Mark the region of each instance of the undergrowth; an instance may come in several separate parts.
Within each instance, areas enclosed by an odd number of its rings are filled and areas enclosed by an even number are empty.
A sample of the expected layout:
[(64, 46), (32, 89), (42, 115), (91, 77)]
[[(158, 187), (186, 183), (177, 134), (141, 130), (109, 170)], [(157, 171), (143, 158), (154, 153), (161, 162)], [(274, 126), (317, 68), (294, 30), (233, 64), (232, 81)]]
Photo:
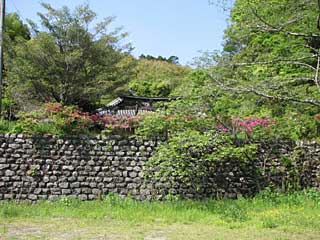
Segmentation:
[(320, 192), (314, 189), (304, 191), (282, 194), (269, 191), (265, 191), (259, 194), (254, 198), (231, 200), (224, 199), (220, 200), (205, 200), (201, 201), (181, 200), (161, 202), (138, 201), (128, 198), (122, 199), (115, 195), (109, 195), (102, 200), (87, 202), (79, 201), (81, 200), (63, 197), (56, 201), (45, 201), (34, 204), (11, 202), (0, 202), (0, 218), (4, 219), (23, 218), (68, 218), (87, 219), (123, 221), (134, 224), (155, 222), (167, 224), (178, 223), (193, 223), (223, 225), (233, 228), (250, 227), (293, 229), (298, 229), (320, 230)]

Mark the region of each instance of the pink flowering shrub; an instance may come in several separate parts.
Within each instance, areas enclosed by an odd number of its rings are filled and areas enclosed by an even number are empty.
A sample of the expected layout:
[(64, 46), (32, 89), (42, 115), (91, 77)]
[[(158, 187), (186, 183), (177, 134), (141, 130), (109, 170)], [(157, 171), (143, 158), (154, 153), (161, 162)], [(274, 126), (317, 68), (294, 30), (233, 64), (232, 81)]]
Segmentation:
[(248, 135), (252, 135), (255, 131), (255, 130), (262, 129), (260, 128), (265, 129), (271, 126), (276, 124), (276, 121), (267, 117), (258, 118), (253, 116), (249, 117), (240, 118), (240, 117), (233, 118), (226, 123), (222, 123), (221, 121), (217, 124), (217, 128), (220, 132), (227, 133), (235, 133), (233, 134), (240, 133), (244, 133)]
[(234, 128), (240, 132), (244, 132), (248, 134), (252, 134), (253, 133), (255, 128), (258, 127), (266, 128), (272, 125), (276, 125), (276, 121), (268, 118), (268, 117), (259, 118), (251, 117), (246, 117), (244, 118), (236, 118), (232, 119), (232, 124)]
[(137, 127), (141, 117), (135, 116), (120, 116), (108, 114), (97, 114), (89, 115), (89, 113), (80, 111), (79, 109), (73, 106), (63, 106), (58, 103), (47, 103), (45, 106), (45, 111), (49, 114), (58, 116), (63, 119), (64, 124), (70, 127), (74, 128), (75, 130), (80, 128), (82, 129), (104, 131), (109, 131), (113, 132), (118, 131), (133, 132), (135, 127)]
[(75, 106), (65, 106), (60, 103), (55, 103), (49, 102), (45, 103), (41, 109), (31, 112), (21, 113), (18, 115), (19, 119), (14, 130), (13, 131), (17, 133), (25, 133), (33, 135), (34, 134), (44, 134), (48, 133), (56, 135), (71, 134), (78, 134), (87, 133), (93, 124), (91, 119), (89, 118), (89, 114), (81, 111)]
[(112, 131), (110, 132), (118, 131), (133, 132), (134, 130), (138, 125), (141, 120), (141, 117), (137, 116), (120, 116), (108, 114), (102, 114), (104, 115), (99, 114), (95, 114), (89, 117), (91, 118), (91, 119), (97, 128), (98, 128), (102, 130)]
[(56, 124), (58, 124), (61, 128), (71, 132), (81, 132), (81, 129), (88, 129), (92, 126), (93, 122), (87, 112), (82, 112), (81, 110), (74, 106), (64, 106), (60, 103), (53, 103), (49, 102), (44, 105), (44, 115), (48, 117), (50, 120)]
[(81, 111), (77, 106), (65, 106), (60, 103), (55, 103), (49, 102), (44, 104), (42, 108), (36, 111), (20, 114), (16, 129), (14, 129), (15, 134), (21, 132), (31, 134), (44, 134), (48, 133), (56, 135), (63, 135), (67, 134), (69, 135), (80, 134), (97, 133), (102, 131), (105, 133), (133, 133), (141, 119), (139, 116), (119, 116), (107, 114), (102, 115), (98, 114), (90, 115), (89, 113)]

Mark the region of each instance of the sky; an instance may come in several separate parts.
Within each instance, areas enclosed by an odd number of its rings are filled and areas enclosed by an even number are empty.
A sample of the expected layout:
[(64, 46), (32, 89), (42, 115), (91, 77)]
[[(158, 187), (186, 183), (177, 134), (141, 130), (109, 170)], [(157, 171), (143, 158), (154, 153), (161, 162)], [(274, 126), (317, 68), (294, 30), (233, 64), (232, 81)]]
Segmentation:
[[(45, 0), (45, 2), (50, 3), (53, 7), (58, 8), (66, 5), (72, 9), (76, 6), (83, 3), (88, 3), (91, 9), (95, 11), (98, 15), (98, 20), (110, 16), (115, 16), (116, 19), (112, 26), (117, 27), (122, 26), (129, 35), (125, 41), (131, 42), (134, 48), (133, 54), (138, 57), (142, 54), (148, 55), (169, 57), (173, 55), (179, 57), (180, 63), (185, 64), (190, 63), (194, 57), (199, 56), (199, 51), (210, 51), (222, 49), (223, 37), (223, 33), (227, 26), (227, 13), (217, 6), (209, 5), (208, 0)], [(36, 13), (43, 10), (39, 0), (7, 0), (7, 12), (18, 12), (22, 19), (31, 19), (35, 21), (39, 20)]]

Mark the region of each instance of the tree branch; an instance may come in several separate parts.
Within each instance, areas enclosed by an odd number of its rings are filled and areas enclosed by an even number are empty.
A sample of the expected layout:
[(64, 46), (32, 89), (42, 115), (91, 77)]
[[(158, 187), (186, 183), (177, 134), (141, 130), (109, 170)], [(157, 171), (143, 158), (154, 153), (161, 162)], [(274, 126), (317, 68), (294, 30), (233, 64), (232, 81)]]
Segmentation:
[(315, 71), (316, 69), (316, 68), (309, 64), (303, 62), (299, 62), (302, 60), (309, 59), (311, 59), (317, 56), (316, 54), (309, 57), (305, 57), (296, 59), (278, 59), (269, 61), (261, 62), (243, 63), (228, 64), (228, 65), (237, 67), (246, 66), (263, 65), (268, 65), (281, 62), (284, 62), (288, 64), (298, 65), (306, 67), (311, 69)]
[[(258, 29), (264, 32), (281, 32), (287, 35), (296, 36), (294, 37), (313, 38), (320, 38), (320, 36), (319, 34), (309, 33), (308, 34), (299, 32), (293, 32), (285, 30), (285, 26), (286, 28), (287, 26), (297, 22), (303, 20), (303, 17), (297, 18), (292, 19), (288, 21), (280, 26), (275, 26), (272, 24), (271, 24), (264, 19), (258, 14), (257, 10), (252, 7), (249, 1), (248, 0), (248, 5), (253, 15), (265, 25), (266, 26), (261, 26), (257, 25)], [(319, 14), (318, 21), (318, 26), (320, 30), (320, 12)], [(319, 8), (320, 10), (320, 0), (318, 0)]]
[(317, 22), (317, 28), (320, 32), (320, 0), (318, 0), (318, 10), (319, 12)]
[(222, 90), (229, 91), (237, 93), (252, 93), (258, 96), (259, 96), (272, 100), (278, 100), (288, 102), (295, 102), (299, 103), (308, 104), (315, 106), (320, 107), (320, 101), (318, 101), (314, 99), (302, 99), (291, 97), (287, 96), (289, 97), (284, 96), (272, 95), (263, 91), (257, 90), (257, 87), (238, 87), (240, 88), (233, 87), (229, 87), (222, 83), (222, 82), (211, 77), (218, 85)]
[(317, 87), (319, 92), (320, 92), (319, 76), (320, 60), (320, 53), (318, 50), (317, 65), (315, 72), (315, 76), (314, 81)]

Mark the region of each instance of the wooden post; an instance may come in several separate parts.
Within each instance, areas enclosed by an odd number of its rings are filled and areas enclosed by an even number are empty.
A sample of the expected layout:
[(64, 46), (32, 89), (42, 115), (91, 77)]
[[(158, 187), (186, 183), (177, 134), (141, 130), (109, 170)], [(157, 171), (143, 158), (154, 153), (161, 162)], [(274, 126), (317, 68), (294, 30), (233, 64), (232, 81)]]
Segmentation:
[(0, 117), (2, 117), (2, 113), (3, 105), (2, 107), (3, 91), (3, 68), (4, 64), (3, 59), (3, 45), (4, 41), (5, 23), (5, 0), (1, 0), (1, 6), (0, 27)]

